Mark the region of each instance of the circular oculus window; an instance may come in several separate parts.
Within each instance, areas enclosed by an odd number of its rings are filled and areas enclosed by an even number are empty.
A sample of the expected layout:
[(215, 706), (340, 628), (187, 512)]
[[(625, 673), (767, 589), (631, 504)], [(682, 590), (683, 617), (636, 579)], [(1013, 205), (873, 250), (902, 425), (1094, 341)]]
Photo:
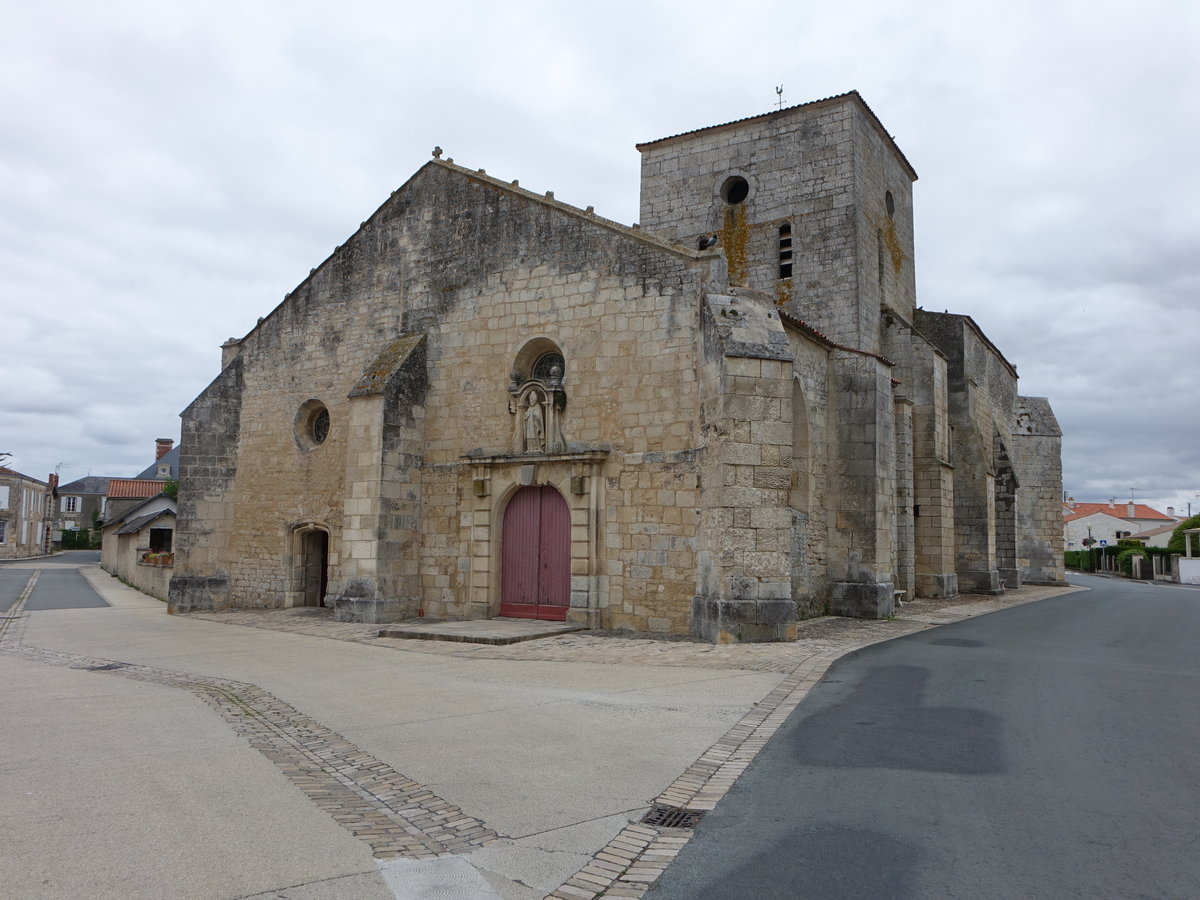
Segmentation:
[(312, 419), (310, 430), (312, 440), (316, 443), (323, 443), (327, 437), (329, 432), (330, 422), (329, 414), (327, 409), (321, 409)]
[(313, 449), (326, 441), (330, 431), (330, 413), (323, 403), (315, 399), (304, 402), (298, 410), (295, 421), (295, 434), (298, 444), (305, 449)]
[(740, 176), (730, 176), (723, 183), (720, 189), (720, 196), (728, 205), (736, 205), (742, 203), (748, 196), (750, 189), (749, 184), (745, 178)]

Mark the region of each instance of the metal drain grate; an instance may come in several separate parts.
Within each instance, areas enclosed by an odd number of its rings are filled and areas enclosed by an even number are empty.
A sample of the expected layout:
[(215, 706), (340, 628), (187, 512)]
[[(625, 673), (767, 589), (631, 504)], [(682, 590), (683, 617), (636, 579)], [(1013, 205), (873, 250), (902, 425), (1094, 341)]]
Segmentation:
[(656, 804), (645, 814), (640, 823), (659, 827), (682, 828), (695, 828), (704, 814), (705, 810), (695, 810), (675, 808)]
[(89, 667), (88, 670), (93, 671), (107, 671), (114, 670), (126, 667), (131, 664), (119, 662)]

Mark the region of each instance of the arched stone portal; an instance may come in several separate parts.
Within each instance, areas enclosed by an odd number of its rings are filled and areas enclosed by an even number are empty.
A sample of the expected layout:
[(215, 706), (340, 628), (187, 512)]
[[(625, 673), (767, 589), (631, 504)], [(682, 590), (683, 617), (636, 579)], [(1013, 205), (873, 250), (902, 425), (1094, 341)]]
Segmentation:
[(511, 498), (504, 513), (502, 531), (501, 596), (500, 616), (566, 621), (571, 595), (571, 517), (567, 502), (553, 486), (523, 486)]
[(315, 526), (305, 526), (295, 530), (293, 539), (294, 551), (293, 558), (298, 560), (298, 595), (295, 601), (296, 605), (315, 607), (323, 607), (328, 589), (329, 563), (329, 533), (323, 528)]

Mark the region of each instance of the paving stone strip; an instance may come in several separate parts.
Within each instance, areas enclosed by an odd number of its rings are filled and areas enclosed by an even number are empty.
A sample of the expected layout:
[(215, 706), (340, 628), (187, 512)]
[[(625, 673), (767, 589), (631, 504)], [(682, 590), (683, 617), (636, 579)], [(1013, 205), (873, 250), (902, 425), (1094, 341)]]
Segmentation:
[(499, 837), (494, 831), (424, 787), (256, 685), (26, 646), (22, 641), (25, 621), (24, 602), (38, 580), (36, 572), (0, 626), (0, 653), (40, 663), (83, 670), (183, 689), (200, 697), (255, 749), (272, 761), (291, 782), (340, 825), (370, 846), (376, 858), (406, 857), (420, 859), (467, 852)]

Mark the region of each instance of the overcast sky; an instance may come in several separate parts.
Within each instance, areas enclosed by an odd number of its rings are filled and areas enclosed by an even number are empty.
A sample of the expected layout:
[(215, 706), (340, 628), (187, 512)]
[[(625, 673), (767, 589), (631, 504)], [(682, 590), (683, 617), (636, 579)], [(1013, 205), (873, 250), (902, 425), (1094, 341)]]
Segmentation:
[(42, 480), (59, 465), (64, 482), (86, 475), (131, 476), (152, 462), (155, 437), (179, 438), (179, 413), (219, 371), (220, 342), (248, 331), (441, 146), (457, 161), (627, 223), (637, 221), (638, 157), (634, 143), (769, 111), (781, 83), (787, 105), (858, 89), (921, 175), (915, 187), (918, 303), (971, 315), (1018, 369), (1022, 394), (1050, 397), (1064, 432), (1065, 488), (1079, 500), (1127, 499), (1200, 511), (1200, 5), (1189, 0), (989, 2), (775, 2), (435, 3), (375, 2), (75, 2), (0, 0), (0, 353), (0, 444), (13, 468)]

